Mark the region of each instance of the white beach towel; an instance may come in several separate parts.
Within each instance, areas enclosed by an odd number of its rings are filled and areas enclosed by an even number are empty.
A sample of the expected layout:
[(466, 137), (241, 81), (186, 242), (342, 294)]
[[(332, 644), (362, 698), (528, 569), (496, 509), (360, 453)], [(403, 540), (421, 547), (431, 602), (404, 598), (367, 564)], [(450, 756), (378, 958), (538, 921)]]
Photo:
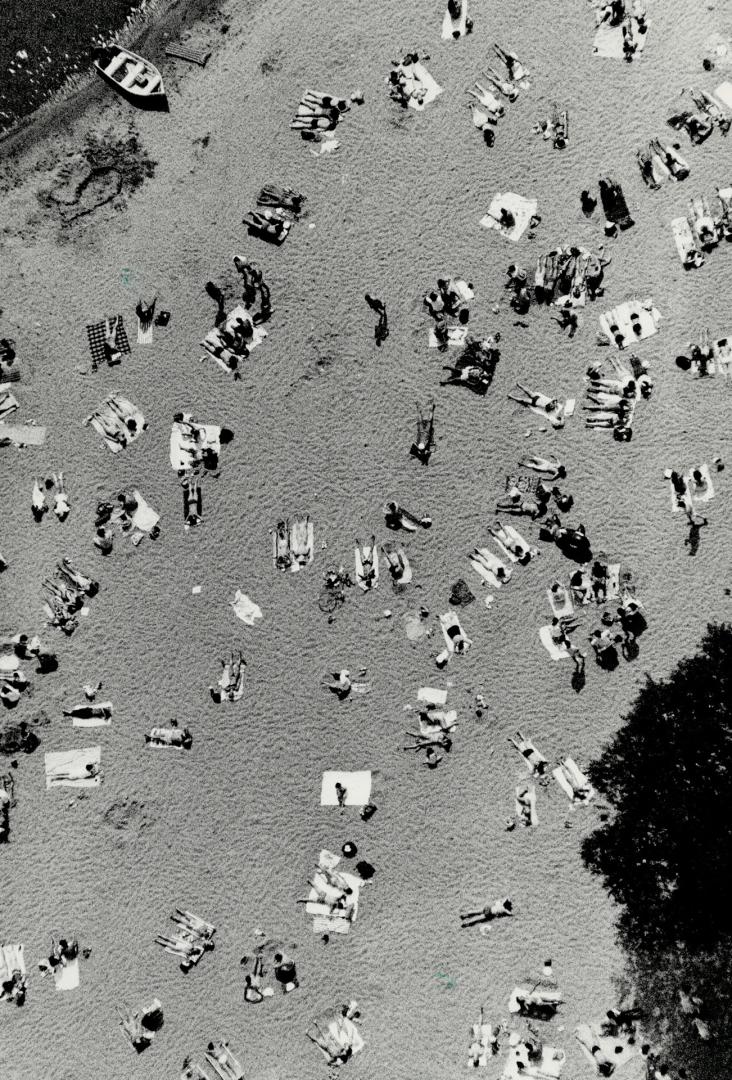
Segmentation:
[(0, 443), (7, 439), (16, 446), (38, 446), (43, 445), (46, 435), (46, 427), (32, 424), (8, 424), (0, 421)]
[(467, 34), (467, 0), (463, 0), (461, 7), (461, 14), (459, 19), (454, 20), (446, 8), (444, 15), (441, 34), (442, 40), (457, 40)]
[(140, 530), (141, 532), (148, 533), (156, 526), (160, 519), (159, 515), (154, 511), (141, 495), (136, 488), (133, 493), (134, 498), (137, 502), (137, 508), (132, 516), (131, 520), (133, 527)]
[(608, 564), (607, 572), (606, 595), (607, 600), (618, 599), (620, 589), (619, 584), (620, 564)]
[(685, 509), (687, 504), (691, 505), (691, 498), (688, 486), (688, 479), (685, 477), (686, 486), (684, 495), (678, 495), (670, 479), (671, 470), (667, 470), (664, 474), (664, 478), (667, 480), (670, 498), (671, 510), (673, 514)]
[(424, 90), (425, 93), (421, 101), (410, 96), (408, 106), (418, 111), (422, 111), (444, 91), (420, 62), (408, 66), (400, 65), (398, 69), (402, 71), (407, 79), (407, 92), (411, 94), (416, 90)]
[(688, 472), (684, 478), (686, 482), (688, 491), (690, 496), (695, 503), (702, 502), (707, 502), (714, 497), (715, 492), (708, 464), (705, 463), (697, 467), (703, 478), (704, 482), (699, 491), (693, 479), (693, 469)]
[[(662, 316), (660, 312), (653, 304), (652, 298), (648, 297), (644, 300), (629, 301), (617, 306), (599, 317), (600, 330), (607, 336), (611, 343), (615, 344), (614, 335), (610, 329), (611, 325), (616, 325), (625, 339), (624, 344), (627, 348), (637, 341), (652, 336), (657, 333)], [(638, 315), (640, 334), (635, 334), (631, 321), (631, 315)]]
[[(145, 419), (143, 413), (127, 399), (117, 394), (109, 396), (91, 416), (90, 423), (93, 428), (101, 437), (110, 451), (116, 454), (138, 439), (145, 429)], [(125, 436), (126, 442), (124, 446), (108, 437), (98, 418), (102, 414), (109, 423), (115, 425)], [(126, 418), (136, 420), (136, 431), (130, 431), (109, 404), (112, 399)]]
[(261, 608), (237, 588), (233, 601), (229, 603), (237, 617), (247, 625), (252, 626), (259, 620), (263, 618)]
[[(538, 203), (536, 199), (528, 199), (511, 192), (505, 194), (497, 193), (490, 204), (488, 212), (480, 221), (480, 225), (487, 229), (495, 229), (512, 242), (517, 242), (526, 230), (532, 217), (537, 211)], [(499, 223), (501, 209), (505, 209), (513, 214), (516, 223), (508, 230)]]
[(50, 752), (45, 754), (45, 766), (46, 786), (47, 790), (55, 786), (67, 786), (83, 788), (98, 786), (101, 779), (100, 775), (90, 776), (86, 770), (86, 765), (94, 765), (99, 766), (101, 762), (101, 746), (94, 746), (81, 749), (61, 752)]
[(462, 652), (458, 655), (463, 655), (468, 651), (472, 644), (471, 640), (466, 635), (461, 625), (459, 618), (455, 612), (450, 610), (446, 613), (439, 616), (440, 623), (447, 650), (451, 654), (456, 652), (454, 637), (448, 632), (452, 628), (456, 628), (463, 642)]
[[(578, 767), (572, 758), (568, 757), (553, 770), (552, 774), (559, 786), (574, 804), (586, 804), (593, 798), (595, 793), (587, 777)], [(572, 783), (586, 790), (586, 794), (578, 795)]]
[[(267, 331), (260, 325), (253, 324), (251, 316), (245, 306), (239, 305), (227, 315), (223, 328), (231, 332), (238, 319), (252, 324), (253, 330), (252, 337), (247, 344), (250, 353), (263, 342), (268, 335)], [(234, 354), (224, 348), (219, 332), (220, 328), (216, 327), (208, 332), (201, 343), (202, 347), (212, 356), (227, 373), (232, 373), (225, 363), (213, 355), (214, 350), (223, 348), (229, 360)]]
[(153, 344), (153, 329), (154, 325), (152, 321), (144, 328), (138, 316), (137, 321), (137, 344), (148, 345)]
[(549, 586), (546, 590), (546, 594), (553, 613), (555, 617), (560, 618), (564, 616), (570, 616), (574, 614), (574, 607), (569, 589), (563, 586), (563, 591), (556, 595)]
[[(467, 336), (468, 332), (467, 327), (461, 326), (452, 326), (448, 328), (447, 337), (447, 341), (448, 347), (463, 344)], [(428, 347), (433, 348), (438, 347), (440, 343), (433, 328), (430, 328), (428, 335)]]
[[(730, 369), (730, 361), (732, 361), (732, 343), (728, 337), (724, 337), (715, 341), (711, 346), (713, 358), (709, 366), (710, 371), (725, 378), (729, 377)], [(732, 189), (730, 189), (730, 194), (732, 197)]]
[(420, 687), (417, 693), (417, 700), (421, 703), (434, 706), (444, 706), (447, 701), (447, 690), (443, 690), (429, 687)]
[(99, 727), (110, 726), (112, 721), (111, 717), (107, 718), (100, 718), (94, 717), (86, 718), (72, 717), (72, 726), (76, 728), (95, 728)]
[[(605, 22), (598, 27), (593, 40), (593, 54), (603, 58), (624, 59), (623, 47), (623, 34), (622, 25), (612, 26)], [(633, 40), (637, 47), (633, 57), (638, 57), (643, 51), (647, 35), (639, 32), (637, 20), (631, 16), (630, 21), (632, 30)]]
[(453, 279), (449, 282), (462, 301), (467, 302), (475, 297), (475, 292), (470, 286), (468, 282), (463, 279)]
[(332, 132), (325, 132), (320, 140), (314, 147), (310, 147), (310, 153), (314, 156), (321, 156), (332, 153), (338, 150), (340, 146), (339, 140), (335, 138)]
[(68, 960), (65, 965), (59, 964), (54, 970), (54, 978), (55, 986), (57, 991), (70, 991), (78, 988), (80, 983), (79, 960), (77, 956), (72, 960)]
[[(485, 582), (497, 590), (509, 581), (512, 570), (487, 548), (481, 548), (467, 556), (473, 568)], [(507, 570), (508, 577), (502, 580), (497, 577), (495, 571), (500, 566)]]
[(366, 806), (370, 800), (372, 775), (370, 771), (356, 771), (352, 772), (334, 771), (325, 771), (322, 776), (321, 795), (321, 806), (334, 806), (339, 805), (335, 787), (336, 783), (340, 783), (346, 790), (345, 806)]
[(725, 108), (732, 110), (732, 82), (728, 81), (725, 81), (718, 86), (714, 91), (714, 95)]
[(594, 1046), (598, 1046), (607, 1059), (613, 1062), (617, 1070), (638, 1054), (638, 1048), (636, 1040), (630, 1042), (628, 1037), (608, 1036), (602, 1036), (599, 1025), (579, 1024), (575, 1030), (575, 1036), (584, 1055), (597, 1072), (597, 1062), (590, 1052)]
[[(689, 221), (686, 217), (678, 217), (671, 221), (672, 232), (677, 252), (681, 261), (684, 266), (688, 265), (691, 258), (694, 254), (700, 251)], [(699, 257), (703, 258), (700, 252)]]
[(559, 645), (552, 640), (552, 625), (547, 625), (540, 628), (539, 633), (540, 640), (549, 653), (552, 659), (555, 661), (570, 657), (565, 645)]
[(520, 1045), (509, 1050), (504, 1067), (501, 1080), (514, 1080), (529, 1077), (533, 1080), (558, 1080), (566, 1058), (563, 1049), (543, 1044), (541, 1061), (534, 1064), (530, 1063), (525, 1049)]
[[(530, 411), (551, 423), (553, 427), (562, 426), (563, 422), (574, 414), (577, 400), (573, 398), (569, 398), (564, 401), (560, 401), (555, 409), (549, 412), (539, 404), (529, 406)], [(548, 398), (543, 397), (547, 404), (552, 400)]]
[[(174, 422), (171, 427), (170, 446), (170, 458), (171, 466), (177, 471), (189, 469), (205, 448), (211, 448), (218, 453), (220, 449), (220, 435), (221, 429), (218, 425), (204, 424), (193, 424), (197, 431), (203, 435), (201, 441), (194, 442), (192, 437), (189, 433), (187, 426)], [(192, 458), (191, 451), (195, 447), (196, 458)]]
[(6, 944), (0, 944), (0, 982), (9, 981), (14, 971), (19, 970), (23, 976), (26, 974), (26, 967), (24, 957), (24, 946), (21, 944), (16, 945)]

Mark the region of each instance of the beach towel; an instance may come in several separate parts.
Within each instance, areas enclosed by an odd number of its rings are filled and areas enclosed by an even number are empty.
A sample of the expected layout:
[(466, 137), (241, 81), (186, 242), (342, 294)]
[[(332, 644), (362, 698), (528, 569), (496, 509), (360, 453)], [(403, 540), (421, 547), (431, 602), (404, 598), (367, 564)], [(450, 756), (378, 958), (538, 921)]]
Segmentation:
[(57, 991), (70, 991), (78, 988), (80, 983), (79, 962), (78, 956), (71, 960), (67, 960), (66, 964), (58, 964), (54, 970), (54, 978), (55, 986)]
[(546, 589), (546, 594), (553, 613), (555, 617), (560, 618), (573, 615), (574, 611), (571, 595), (569, 590), (565, 588), (559, 596), (555, 595), (550, 587)]
[(509, 1050), (502, 1074), (501, 1080), (516, 1080), (520, 1078), (530, 1077), (534, 1080), (558, 1080), (565, 1061), (565, 1053), (561, 1048), (557, 1048), (547, 1045), (542, 1045), (542, 1052), (541, 1061), (534, 1064), (529, 1062), (527, 1053), (524, 1045), (520, 1043)]
[(11, 645), (4, 645), (3, 649), (0, 653), (0, 673), (6, 673), (18, 670), (20, 666), (20, 658), (16, 655), (14, 651), (5, 651), (5, 649), (13, 650)]
[[(541, 402), (536, 405), (530, 405), (529, 409), (541, 418), (549, 421), (553, 427), (561, 426), (566, 419), (571, 417), (574, 413), (576, 405), (576, 399), (572, 398), (568, 398), (563, 402), (559, 402), (557, 407), (553, 411), (548, 411), (542, 407)], [(547, 404), (552, 400), (543, 395), (542, 398)]]
[(353, 772), (333, 771), (325, 771), (322, 777), (321, 793), (320, 802), (321, 806), (334, 806), (339, 805), (335, 787), (336, 783), (340, 783), (346, 790), (345, 806), (364, 806), (369, 803), (371, 794), (371, 771), (357, 771)]
[(698, 466), (698, 470), (702, 475), (704, 482), (700, 493), (693, 479), (693, 470), (690, 470), (684, 477), (690, 497), (695, 503), (702, 502), (707, 502), (713, 498), (715, 493), (709, 467), (706, 463)]
[[(171, 466), (177, 471), (189, 470), (205, 449), (210, 448), (218, 453), (220, 449), (220, 435), (221, 429), (218, 425), (204, 424), (194, 424), (193, 426), (201, 437), (194, 442), (187, 425), (174, 422), (171, 427), (170, 446), (170, 458)], [(196, 451), (194, 456), (191, 451)]]
[(691, 227), (690, 223), (686, 217), (678, 217), (671, 221), (672, 232), (677, 252), (683, 266), (689, 266), (695, 256), (703, 262), (703, 257), (699, 251), (698, 245)]
[(552, 638), (552, 633), (553, 627), (550, 625), (540, 627), (539, 636), (542, 643), (554, 661), (557, 661), (565, 658), (569, 658), (570, 654), (564, 644), (557, 644)]
[[(85, 326), (94, 369), (106, 361), (105, 348), (105, 341), (107, 330), (107, 320), (94, 324)], [(131, 349), (124, 324), (123, 316), (111, 316), (108, 321), (117, 318), (116, 331), (116, 347), (121, 354), (131, 354)]]
[(667, 480), (670, 497), (671, 509), (672, 513), (676, 513), (686, 508), (686, 506), (691, 504), (691, 496), (689, 490), (688, 477), (684, 477), (686, 486), (684, 494), (677, 493), (671, 480), (671, 470), (666, 470), (663, 477)]
[(447, 690), (443, 690), (429, 687), (419, 687), (417, 694), (417, 700), (421, 703), (434, 706), (445, 706), (447, 699)]
[(137, 321), (137, 344), (148, 345), (153, 344), (153, 334), (154, 322), (143, 324), (138, 316)]
[[(551, 772), (560, 787), (574, 804), (587, 803), (593, 798), (595, 793), (587, 777), (578, 767), (571, 757), (567, 757)], [(578, 794), (572, 783), (585, 790), (587, 793)]]
[[(468, 556), (475, 571), (491, 586), (498, 589), (508, 582), (512, 572), (511, 568), (487, 548), (480, 548)], [(495, 573), (500, 567), (506, 574), (502, 581)]]
[(450, 14), (449, 10), (446, 9), (443, 19), (441, 35), (442, 40), (458, 40), (467, 34), (467, 11), (468, 5), (467, 0), (463, 0), (461, 7), (461, 16), (457, 19), (453, 19)]
[(82, 728), (91, 728), (102, 727), (111, 725), (111, 717), (106, 718), (102, 717), (87, 717), (85, 718), (73, 716), (72, 721), (72, 726)]
[(24, 957), (24, 946), (21, 944), (16, 945), (4, 944), (0, 944), (0, 983), (10, 980), (14, 971), (19, 970), (23, 976), (26, 974), (26, 967)]
[(289, 522), (289, 547), (292, 552), (307, 550), (307, 556), (300, 555), (305, 558), (305, 563), (297, 557), (293, 556), (289, 569), (292, 573), (297, 572), (314, 561), (314, 526), (308, 515), (298, 515)]
[[(624, 337), (624, 346), (629, 346), (638, 340), (642, 340), (657, 333), (662, 316), (650, 297), (643, 300), (629, 301), (617, 306), (599, 317), (600, 330), (617, 347), (613, 333), (609, 327), (616, 325), (619, 331)], [(637, 315), (639, 320), (639, 333), (635, 334), (631, 320), (631, 315)]]
[(144, 533), (148, 533), (158, 524), (160, 517), (150, 506), (141, 495), (136, 488), (133, 492), (133, 496), (137, 503), (137, 508), (131, 518), (131, 521), (134, 528)]
[(46, 427), (33, 424), (7, 424), (0, 421), (0, 445), (6, 440), (17, 446), (39, 446), (44, 444), (46, 433)]
[(415, 642), (420, 640), (424, 637), (430, 636), (431, 632), (430, 628), (426, 621), (418, 614), (413, 614), (405, 613), (403, 617), (406, 635), (411, 642)]
[(597, 1072), (597, 1062), (591, 1052), (592, 1048), (597, 1046), (608, 1060), (612, 1061), (616, 1068), (621, 1067), (638, 1054), (638, 1046), (636, 1040), (630, 1042), (628, 1036), (602, 1036), (600, 1025), (590, 1025), (582, 1023), (575, 1030), (575, 1036), (584, 1055)]
[(419, 719), (419, 729), (422, 736), (429, 738), (441, 731), (450, 733), (454, 731), (457, 725), (457, 711), (453, 709), (449, 710), (432, 710), (426, 713), (421, 713)]
[(45, 754), (45, 764), (46, 786), (47, 790), (55, 786), (67, 786), (83, 788), (99, 786), (101, 778), (98, 772), (93, 776), (88, 773), (85, 766), (90, 765), (100, 766), (101, 758), (101, 746), (94, 746), (81, 749), (61, 752), (50, 752)]
[[(95, 431), (100, 435), (111, 452), (116, 454), (138, 439), (146, 427), (144, 415), (128, 399), (116, 394), (108, 396), (95, 412), (91, 414), (90, 422)], [(106, 433), (101, 423), (102, 417), (111, 426), (115, 426), (119, 431), (124, 433), (126, 441), (125, 446), (110, 438)], [(135, 420), (136, 428), (134, 432), (129, 429), (117, 413), (111, 407), (110, 402), (113, 402), (126, 419)]]
[[(624, 59), (623, 44), (623, 29), (622, 24), (615, 26), (610, 26), (608, 22), (604, 22), (598, 27), (593, 40), (593, 55), (605, 58)], [(644, 48), (647, 34), (639, 32), (637, 20), (632, 15), (629, 19), (632, 32), (632, 40), (637, 47), (634, 54), (634, 58), (639, 57)]]
[(409, 97), (408, 106), (418, 111), (422, 111), (444, 91), (437, 83), (424, 66), (420, 62), (408, 66), (400, 65), (397, 70), (401, 70), (407, 78), (407, 92), (411, 94), (416, 90), (425, 90), (424, 95), (420, 101), (412, 96)]
[(340, 148), (340, 142), (335, 137), (332, 132), (325, 132), (314, 148), (310, 146), (310, 153), (314, 156), (320, 156), (334, 152)]
[(237, 617), (247, 625), (252, 626), (263, 617), (262, 612), (258, 605), (238, 589), (235, 594), (234, 600), (229, 603)]
[[(246, 323), (252, 323), (253, 329), (252, 339), (246, 344), (250, 354), (268, 335), (267, 331), (258, 325), (254, 325), (247, 308), (242, 305), (237, 305), (227, 316), (223, 325), (225, 329), (231, 332), (238, 319)], [(224, 362), (225, 358), (228, 362), (236, 355), (225, 348), (220, 336), (220, 329), (216, 327), (208, 332), (201, 345), (217, 362), (221, 368), (231, 375), (231, 370)], [(214, 355), (216, 350), (223, 350), (223, 358)]]
[(725, 81), (714, 90), (714, 95), (725, 108), (732, 110), (732, 82), (728, 81)]
[[(526, 230), (532, 217), (536, 214), (538, 203), (536, 199), (528, 199), (514, 193), (509, 192), (504, 194), (497, 193), (490, 204), (488, 212), (479, 222), (481, 226), (487, 229), (495, 229), (512, 242), (517, 242)], [(500, 224), (500, 215), (501, 209), (505, 209), (512, 213), (515, 219), (514, 224), (509, 230)]]
[(611, 600), (619, 598), (619, 593), (620, 589), (619, 584), (620, 564), (608, 564), (607, 568), (606, 591), (606, 599)]
[[(447, 347), (459, 345), (464, 343), (468, 333), (467, 327), (461, 326), (450, 326), (447, 332)], [(429, 329), (428, 336), (428, 347), (433, 348), (439, 347), (440, 343), (433, 327)]]
[(3, 419), (19, 408), (19, 402), (12, 393), (4, 387), (0, 385), (0, 419)]
[[(712, 374), (718, 374), (725, 378), (729, 377), (730, 363), (732, 359), (732, 344), (728, 337), (716, 340), (711, 346), (713, 358), (709, 365), (709, 369)], [(730, 189), (730, 195), (732, 195), (732, 189)]]

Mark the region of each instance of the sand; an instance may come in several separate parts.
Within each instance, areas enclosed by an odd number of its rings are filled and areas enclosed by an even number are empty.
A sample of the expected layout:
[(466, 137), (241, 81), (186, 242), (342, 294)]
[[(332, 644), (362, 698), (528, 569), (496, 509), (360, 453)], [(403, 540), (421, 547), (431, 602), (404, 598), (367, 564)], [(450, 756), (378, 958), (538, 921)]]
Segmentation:
[[(682, 271), (668, 224), (693, 196), (730, 182), (727, 145), (717, 133), (701, 148), (684, 147), (692, 177), (653, 194), (642, 187), (634, 150), (664, 127), (682, 85), (716, 86), (699, 68), (706, 36), (729, 27), (729, 6), (648, 5), (653, 22), (643, 59), (632, 66), (592, 57), (592, 7), (547, 1), (474, 8), (475, 32), (459, 44), (440, 41), (441, 4), (343, 4), (332, 15), (283, 0), (256, 7), (233, 2), (196, 39), (221, 41), (205, 70), (164, 62), (171, 114), (133, 116), (158, 171), (121, 210), (108, 207), (67, 231), (36, 201), (49, 169), (91, 129), (133, 118), (126, 104), (97, 93), (84, 113), (7, 161), (0, 273), (3, 336), (15, 337), (23, 372), (17, 421), (32, 417), (49, 428), (44, 447), (2, 454), (7, 497), (0, 546), (11, 567), (2, 577), (5, 630), (42, 629), (40, 581), (65, 554), (102, 582), (88, 618), (69, 642), (48, 628), (42, 638), (59, 652), (60, 672), (35, 680), (13, 719), (47, 710), (42, 750), (19, 763), (11, 845), (3, 851), (2, 939), (23, 942), (31, 962), (45, 954), (50, 933), (75, 933), (93, 955), (82, 964), (80, 992), (61, 995), (33, 976), (25, 1009), (3, 1008), (2, 1073), (7, 1079), (176, 1076), (183, 1057), (219, 1035), (233, 1040), (252, 1078), (322, 1077), (325, 1063), (303, 1031), (320, 1009), (353, 996), (361, 1003), (366, 1049), (348, 1066), (349, 1076), (442, 1079), (465, 1071), (469, 1028), (482, 1001), (490, 1018), (505, 1017), (511, 988), (549, 956), (568, 999), (550, 1039), (567, 1050), (566, 1076), (591, 1075), (571, 1032), (615, 1003), (613, 980), (622, 970), (609, 898), (582, 867), (577, 846), (594, 821), (553, 788), (539, 796), (539, 828), (505, 833), (522, 764), (505, 739), (521, 726), (553, 762), (562, 753), (585, 766), (616, 728), (646, 673), (663, 676), (694, 647), (708, 619), (729, 617), (729, 494), (722, 473), (696, 559), (687, 555), (684, 521), (671, 515), (662, 471), (728, 455), (728, 386), (681, 373), (673, 359), (707, 325), (714, 338), (729, 333), (729, 253), (719, 248), (700, 271)], [(549, 546), (487, 609), (478, 601), (460, 615), (474, 648), (440, 675), (432, 662), (451, 583), (462, 576), (481, 594), (464, 555), (485, 538), (505, 476), (525, 451), (559, 453), (592, 544), (634, 572), (650, 624), (637, 661), (605, 674), (589, 659), (586, 689), (572, 692), (567, 664), (552, 664), (536, 633), (548, 614), (544, 587), (571, 565)], [(664, 317), (661, 332), (637, 349), (652, 364), (657, 393), (639, 406), (633, 443), (621, 446), (575, 417), (558, 433), (505, 400), (515, 380), (580, 400), (586, 364), (608, 356), (594, 344), (598, 315), (619, 302), (651, 294)], [(508, 262), (530, 262), (560, 241), (598, 245), (602, 225), (581, 215), (578, 193), (607, 171), (621, 180), (637, 226), (610, 243), (605, 297), (587, 309), (578, 337), (568, 342), (546, 310), (531, 310), (528, 328), (516, 327), (502, 287)], [(444, 272), (473, 281), (473, 329), (502, 333), (502, 359), (487, 398), (440, 386), (442, 355), (427, 348), (422, 293)], [(434, 519), (433, 528), (406, 539), (416, 585), (405, 595), (352, 593), (331, 626), (316, 606), (322, 572), (331, 562), (352, 564), (354, 536), (387, 538), (381, 507), (389, 496)], [(202, 284), (229, 271), (236, 252), (256, 259), (271, 286), (275, 316), (237, 384), (197, 357), (214, 312)], [(296, 901), (322, 846), (337, 850), (349, 838), (377, 868), (351, 935), (324, 945)], [(45, 791), (42, 752), (90, 744), (60, 713), (97, 677), (116, 707), (112, 726), (99, 731), (105, 782), (72, 805), (73, 792)], [(168, 463), (169, 424), (179, 408), (233, 428), (218, 481), (205, 482), (203, 528), (184, 532), (178, 482)], [(462, 101), (495, 39), (514, 49), (532, 71), (532, 89), (506, 110), (493, 151), (485, 148)], [(112, 370), (89, 374), (84, 325), (118, 311), (134, 329), (134, 302), (155, 295), (173, 314), (170, 326)], [(452, 754), (433, 774), (399, 748), (417, 686), (449, 684), (460, 722)], [(95, 503), (124, 487), (137, 486), (162, 517), (162, 538), (100, 560), (91, 543)], [(257, 926), (298, 943), (299, 992), (247, 1008), (238, 962)], [(300, 94), (308, 86), (344, 95), (361, 87), (367, 104), (345, 116), (339, 153), (316, 160), (287, 125)], [(239, 222), (266, 180), (288, 184), (306, 193), (308, 215), (279, 250), (248, 238)], [(178, 903), (217, 925), (217, 948), (187, 978), (152, 941)], [(389, 60), (412, 46), (425, 50), (444, 95), (422, 115), (403, 115), (385, 93)], [(128, 451), (112, 456), (81, 420), (114, 389), (142, 407), (150, 428)], [(323, 770), (378, 769), (377, 814), (368, 822), (318, 803)], [(298, 509), (314, 518), (318, 551), (314, 565), (296, 576), (273, 571), (268, 529)], [(543, 219), (535, 238), (512, 245), (477, 225), (497, 190), (536, 196)], [(114, 1004), (144, 1005), (157, 994), (165, 1009), (165, 1027), (151, 1049), (137, 1059), (118, 1030)], [(63, 468), (73, 509), (68, 522), (34, 525), (29, 511), (32, 477)], [(215, 707), (206, 690), (232, 646), (247, 657), (247, 693), (238, 705)], [(427, 469), (409, 457), (414, 401), (437, 398), (438, 448)], [(486, 934), (460, 930), (457, 913), (508, 894), (518, 913)], [(144, 752), (143, 732), (173, 716), (192, 727), (190, 754)], [(555, 100), (571, 109), (571, 146), (559, 154), (530, 132)], [(319, 686), (324, 672), (367, 667), (372, 693), (341, 704)], [(261, 606), (265, 618), (255, 629), (238, 623), (227, 604), (239, 587)], [(433, 639), (411, 645), (401, 617), (423, 604), (432, 612)], [(377, 351), (365, 291), (386, 299), (392, 335)], [(135, 802), (128, 828), (118, 828), (120, 799)], [(472, 711), (477, 691), (489, 702), (482, 721)]]

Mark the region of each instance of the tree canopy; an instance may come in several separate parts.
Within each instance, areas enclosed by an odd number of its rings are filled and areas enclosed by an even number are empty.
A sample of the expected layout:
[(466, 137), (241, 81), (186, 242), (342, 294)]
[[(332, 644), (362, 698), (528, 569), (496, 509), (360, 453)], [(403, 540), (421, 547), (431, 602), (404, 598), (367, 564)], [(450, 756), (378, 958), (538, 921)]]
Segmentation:
[(582, 853), (587, 866), (602, 877), (609, 892), (622, 909), (618, 928), (627, 946), (645, 948), (680, 941), (693, 948), (712, 948), (732, 933), (732, 910), (724, 883), (732, 878), (732, 704), (729, 692), (732, 675), (732, 626), (709, 624), (697, 655), (681, 661), (667, 680), (656, 681), (648, 677), (621, 728), (589, 771), (593, 783), (613, 809), (607, 820), (583, 842)]

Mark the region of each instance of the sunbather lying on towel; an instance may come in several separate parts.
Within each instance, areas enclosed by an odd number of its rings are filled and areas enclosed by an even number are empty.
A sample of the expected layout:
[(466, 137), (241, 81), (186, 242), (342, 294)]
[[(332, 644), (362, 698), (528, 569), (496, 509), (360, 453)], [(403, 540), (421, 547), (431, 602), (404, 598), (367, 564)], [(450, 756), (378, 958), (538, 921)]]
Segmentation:
[(410, 454), (415, 457), (424, 465), (428, 465), (434, 445), (434, 421), (435, 405), (432, 401), (428, 414), (423, 415), (420, 406), (417, 404), (417, 433), (410, 449)]
[(513, 915), (513, 903), (509, 898), (505, 898), (486, 904), (483, 908), (478, 911), (460, 914), (461, 924), (461, 928), (466, 928), (479, 923), (488, 922), (501, 918), (508, 917)]
[(153, 727), (149, 735), (145, 735), (145, 743), (160, 746), (169, 746), (189, 750), (192, 746), (192, 736), (187, 726), (180, 729), (176, 720), (171, 720), (170, 727)]
[(507, 395), (510, 399), (525, 407), (541, 409), (545, 412), (553, 427), (561, 427), (565, 425), (562, 403), (557, 398), (550, 398), (543, 394), (533, 392), (517, 381), (516, 385), (522, 393), (518, 395), (512, 392)]
[(508, 737), (508, 741), (516, 748), (525, 760), (528, 767), (531, 773), (541, 777), (546, 775), (548, 767), (548, 761), (536, 748), (532, 742), (524, 737), (520, 731), (517, 731), (513, 737)]

